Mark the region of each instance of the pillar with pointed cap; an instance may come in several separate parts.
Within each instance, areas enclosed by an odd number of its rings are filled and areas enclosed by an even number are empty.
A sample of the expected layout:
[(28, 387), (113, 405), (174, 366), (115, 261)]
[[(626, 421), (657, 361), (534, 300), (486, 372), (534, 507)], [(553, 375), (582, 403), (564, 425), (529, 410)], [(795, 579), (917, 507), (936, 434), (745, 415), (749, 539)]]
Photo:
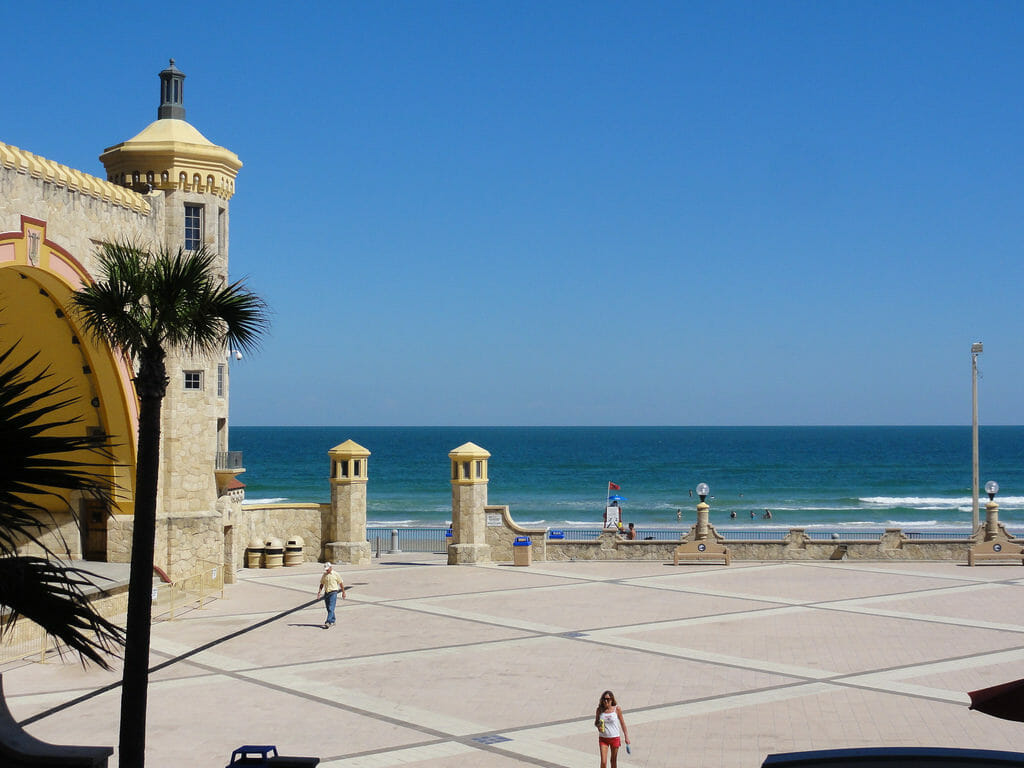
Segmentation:
[(371, 549), (366, 537), (366, 512), (369, 450), (349, 439), (328, 451), (331, 462), (331, 503), (324, 529), (324, 559), (331, 562), (342, 562), (358, 565), (370, 564), (371, 558)]
[(465, 564), (483, 562), (490, 562), (490, 547), (486, 542), (486, 523), (485, 508), (487, 504), (487, 464), (491, 453), (471, 442), (467, 442), (450, 452), (452, 493), (452, 541), (448, 549), (448, 564)]

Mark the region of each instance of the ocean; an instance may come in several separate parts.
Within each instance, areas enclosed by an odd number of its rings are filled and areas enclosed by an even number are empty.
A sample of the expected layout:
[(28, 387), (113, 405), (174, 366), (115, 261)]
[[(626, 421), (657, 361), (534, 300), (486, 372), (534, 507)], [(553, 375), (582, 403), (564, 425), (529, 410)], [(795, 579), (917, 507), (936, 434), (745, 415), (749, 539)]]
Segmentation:
[[(971, 528), (971, 434), (969, 426), (924, 427), (232, 427), (229, 448), (243, 452), (247, 503), (326, 502), (330, 500), (328, 450), (350, 438), (370, 451), (367, 518), (369, 526), (410, 527), (447, 525), (450, 519), (449, 451), (470, 440), (490, 452), (488, 503), (509, 505), (513, 519), (526, 526), (599, 527), (610, 482), (620, 485), (624, 520), (646, 528), (689, 526), (695, 519), (696, 485), (709, 485), (710, 522), (720, 529), (808, 527), (826, 529), (899, 527), (909, 531)], [(1000, 520), (1008, 526), (1024, 527), (1024, 426), (980, 427), (980, 485), (991, 479), (999, 483)], [(982, 490), (980, 520), (987, 497)]]

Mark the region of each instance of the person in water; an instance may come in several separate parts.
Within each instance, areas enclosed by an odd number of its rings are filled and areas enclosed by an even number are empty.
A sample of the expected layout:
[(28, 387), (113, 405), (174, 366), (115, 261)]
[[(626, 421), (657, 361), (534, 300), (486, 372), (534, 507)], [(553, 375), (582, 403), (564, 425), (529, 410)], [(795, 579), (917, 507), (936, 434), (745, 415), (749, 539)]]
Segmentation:
[(622, 742), (631, 744), (621, 708), (617, 703), (614, 694), (609, 689), (602, 693), (596, 709), (595, 720), (595, 726), (598, 730), (601, 768), (617, 768), (617, 754)]

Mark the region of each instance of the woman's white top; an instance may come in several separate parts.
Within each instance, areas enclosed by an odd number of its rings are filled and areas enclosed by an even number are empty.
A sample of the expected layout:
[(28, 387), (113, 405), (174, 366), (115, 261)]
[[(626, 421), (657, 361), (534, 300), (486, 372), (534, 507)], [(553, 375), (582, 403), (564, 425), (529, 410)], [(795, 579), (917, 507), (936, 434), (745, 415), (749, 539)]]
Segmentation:
[(620, 721), (617, 712), (617, 708), (611, 710), (602, 712), (600, 718), (604, 726), (603, 730), (599, 733), (602, 738), (613, 738), (622, 736), (622, 731)]

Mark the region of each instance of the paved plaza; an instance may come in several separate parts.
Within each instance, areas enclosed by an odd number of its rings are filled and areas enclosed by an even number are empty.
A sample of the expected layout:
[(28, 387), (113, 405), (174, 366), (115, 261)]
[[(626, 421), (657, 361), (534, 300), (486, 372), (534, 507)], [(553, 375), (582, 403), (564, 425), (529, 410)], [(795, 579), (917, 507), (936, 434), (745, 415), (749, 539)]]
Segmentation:
[[(329, 768), (558, 766), (592, 768), (599, 763), (593, 716), (600, 691), (610, 687), (620, 700), (633, 743), (633, 755), (620, 754), (622, 766), (756, 768), (768, 753), (861, 746), (943, 746), (1017, 751), (1024, 726), (968, 711), (966, 691), (1024, 677), (1024, 619), (1018, 616), (1024, 581), (1021, 566), (993, 565), (971, 568), (952, 562), (787, 562), (673, 566), (659, 562), (570, 562), (448, 567), (441, 556), (387, 555), (365, 567), (340, 566), (350, 599), (339, 602), (338, 626), (325, 631), (323, 603), (313, 601), (322, 569), (318, 564), (271, 570), (243, 570), (223, 599), (154, 626), (150, 693), (147, 742), (149, 766), (225, 766), (235, 746), (274, 743), (283, 754), (318, 756)], [(120, 689), (87, 695), (119, 680), (119, 670), (104, 672), (67, 659), (43, 664), (23, 662), (0, 667), (10, 709), (20, 721), (51, 711), (26, 727), (33, 736), (56, 743), (116, 745)]]

